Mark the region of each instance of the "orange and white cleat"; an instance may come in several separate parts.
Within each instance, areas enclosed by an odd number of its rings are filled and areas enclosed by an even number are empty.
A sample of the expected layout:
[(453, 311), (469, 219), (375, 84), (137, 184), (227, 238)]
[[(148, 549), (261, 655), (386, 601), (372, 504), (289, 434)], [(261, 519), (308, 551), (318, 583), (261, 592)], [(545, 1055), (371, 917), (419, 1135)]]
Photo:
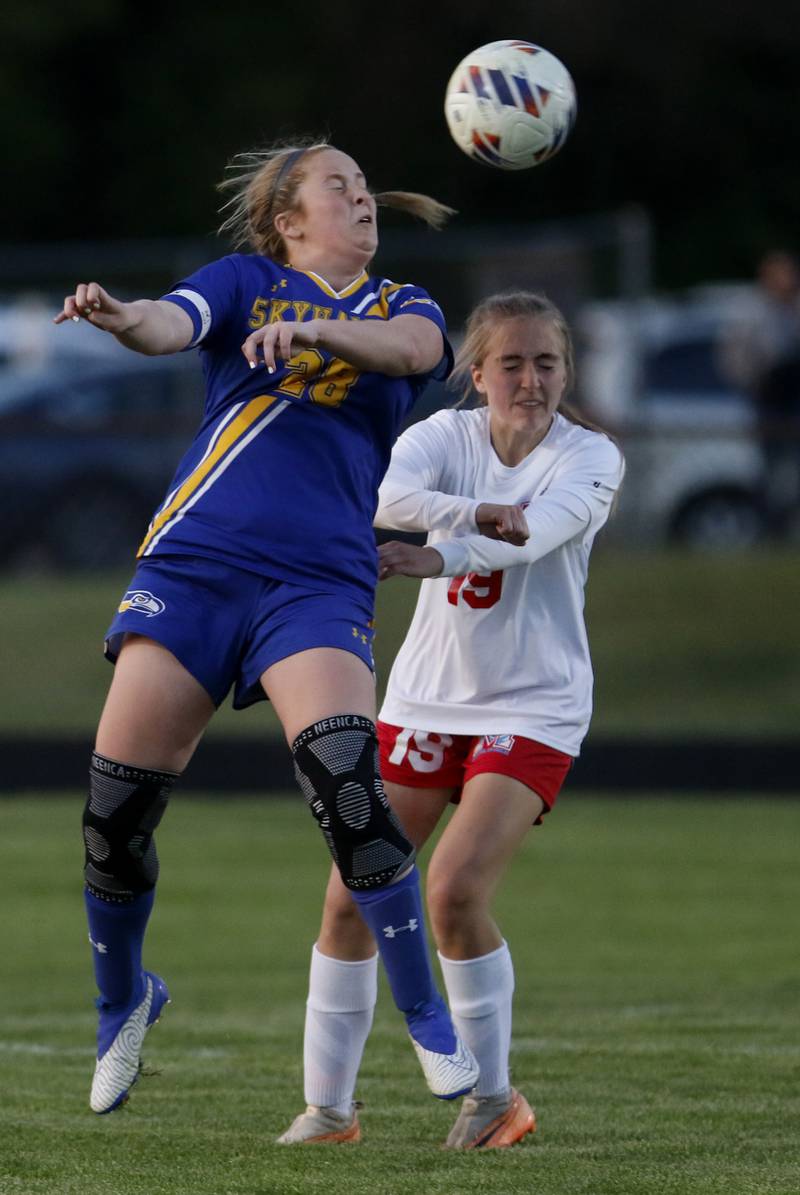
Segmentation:
[(444, 1148), (468, 1150), (475, 1149), (492, 1149), (509, 1147), (522, 1140), (526, 1134), (536, 1132), (536, 1117), (525, 1097), (512, 1088), (509, 1093), (484, 1097), (466, 1096), (455, 1124), (447, 1138)]
[(324, 1144), (357, 1143), (362, 1138), (357, 1109), (361, 1105), (353, 1103), (350, 1117), (340, 1113), (333, 1108), (308, 1105), (305, 1112), (296, 1117), (289, 1129), (278, 1138), (276, 1143), (285, 1145), (300, 1144)]

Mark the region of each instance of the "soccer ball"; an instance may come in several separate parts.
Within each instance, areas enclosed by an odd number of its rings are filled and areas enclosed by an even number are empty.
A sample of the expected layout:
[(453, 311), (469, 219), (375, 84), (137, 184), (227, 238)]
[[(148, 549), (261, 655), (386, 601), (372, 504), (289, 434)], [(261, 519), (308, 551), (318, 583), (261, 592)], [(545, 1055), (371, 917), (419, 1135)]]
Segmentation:
[(577, 109), (576, 91), (570, 75), (558, 58), (539, 46), (521, 40), (503, 40), (484, 45), (466, 56), (453, 72), (446, 90), (445, 115), (449, 130), (457, 145), (472, 159), (506, 170), (519, 170), (536, 166), (554, 155), (563, 145), (573, 125)]

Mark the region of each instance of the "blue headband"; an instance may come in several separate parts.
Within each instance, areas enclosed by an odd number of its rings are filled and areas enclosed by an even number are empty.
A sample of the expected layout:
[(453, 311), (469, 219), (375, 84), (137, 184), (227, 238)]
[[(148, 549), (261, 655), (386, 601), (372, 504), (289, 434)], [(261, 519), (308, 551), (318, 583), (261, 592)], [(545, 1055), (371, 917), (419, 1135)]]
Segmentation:
[(273, 186), (270, 206), (273, 207), (280, 187), (292, 169), (303, 155), (307, 152), (305, 147), (289, 152), (285, 157), (277, 174), (275, 182)]

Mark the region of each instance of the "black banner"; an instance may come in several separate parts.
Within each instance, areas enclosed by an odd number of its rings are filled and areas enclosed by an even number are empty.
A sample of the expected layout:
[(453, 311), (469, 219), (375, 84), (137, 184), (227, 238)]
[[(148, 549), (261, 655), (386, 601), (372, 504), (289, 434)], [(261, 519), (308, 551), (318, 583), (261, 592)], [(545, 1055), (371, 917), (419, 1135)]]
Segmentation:
[[(800, 742), (789, 740), (742, 740), (701, 739), (671, 740), (590, 738), (567, 779), (567, 788), (593, 790), (607, 794), (694, 791), (757, 793), (792, 796), (800, 794)], [(182, 792), (235, 792), (266, 796), (296, 788), (290, 751), (280, 739), (222, 739), (211, 736), (202, 742), (179, 784)], [(61, 790), (84, 790), (87, 781), (92, 741), (70, 738), (46, 739), (0, 737), (0, 794)]]

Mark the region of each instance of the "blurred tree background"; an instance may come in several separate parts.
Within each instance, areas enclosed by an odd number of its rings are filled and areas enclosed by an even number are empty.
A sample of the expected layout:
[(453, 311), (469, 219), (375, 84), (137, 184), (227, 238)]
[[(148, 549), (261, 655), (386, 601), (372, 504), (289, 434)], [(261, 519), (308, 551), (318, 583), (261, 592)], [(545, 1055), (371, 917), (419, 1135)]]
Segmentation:
[[(28, 0), (5, 10), (0, 41), (0, 124), (6, 169), (0, 239), (22, 243), (111, 237), (204, 236), (217, 225), (215, 184), (231, 154), (289, 134), (324, 132), (362, 162), (374, 186), (427, 190), (458, 208), (469, 222), (539, 220), (609, 210), (633, 201), (650, 211), (657, 229), (656, 283), (667, 288), (710, 278), (747, 276), (761, 248), (796, 242), (796, 195), (800, 186), (800, 107), (796, 102), (800, 25), (789, 24), (776, 5), (677, 0), (668, 6), (621, 0), (590, 7), (577, 0), (503, 0), (478, 7), (451, 0), (380, 5), (351, 0), (347, 4), (246, 5), (237, 0), (208, 7), (180, 0), (158, 5), (138, 0)], [(481, 43), (514, 36), (542, 44), (563, 59), (576, 79), (580, 109), (571, 144), (556, 162), (520, 176), (474, 166), (449, 142), (442, 114), (443, 92), (450, 73), (464, 54)]]

